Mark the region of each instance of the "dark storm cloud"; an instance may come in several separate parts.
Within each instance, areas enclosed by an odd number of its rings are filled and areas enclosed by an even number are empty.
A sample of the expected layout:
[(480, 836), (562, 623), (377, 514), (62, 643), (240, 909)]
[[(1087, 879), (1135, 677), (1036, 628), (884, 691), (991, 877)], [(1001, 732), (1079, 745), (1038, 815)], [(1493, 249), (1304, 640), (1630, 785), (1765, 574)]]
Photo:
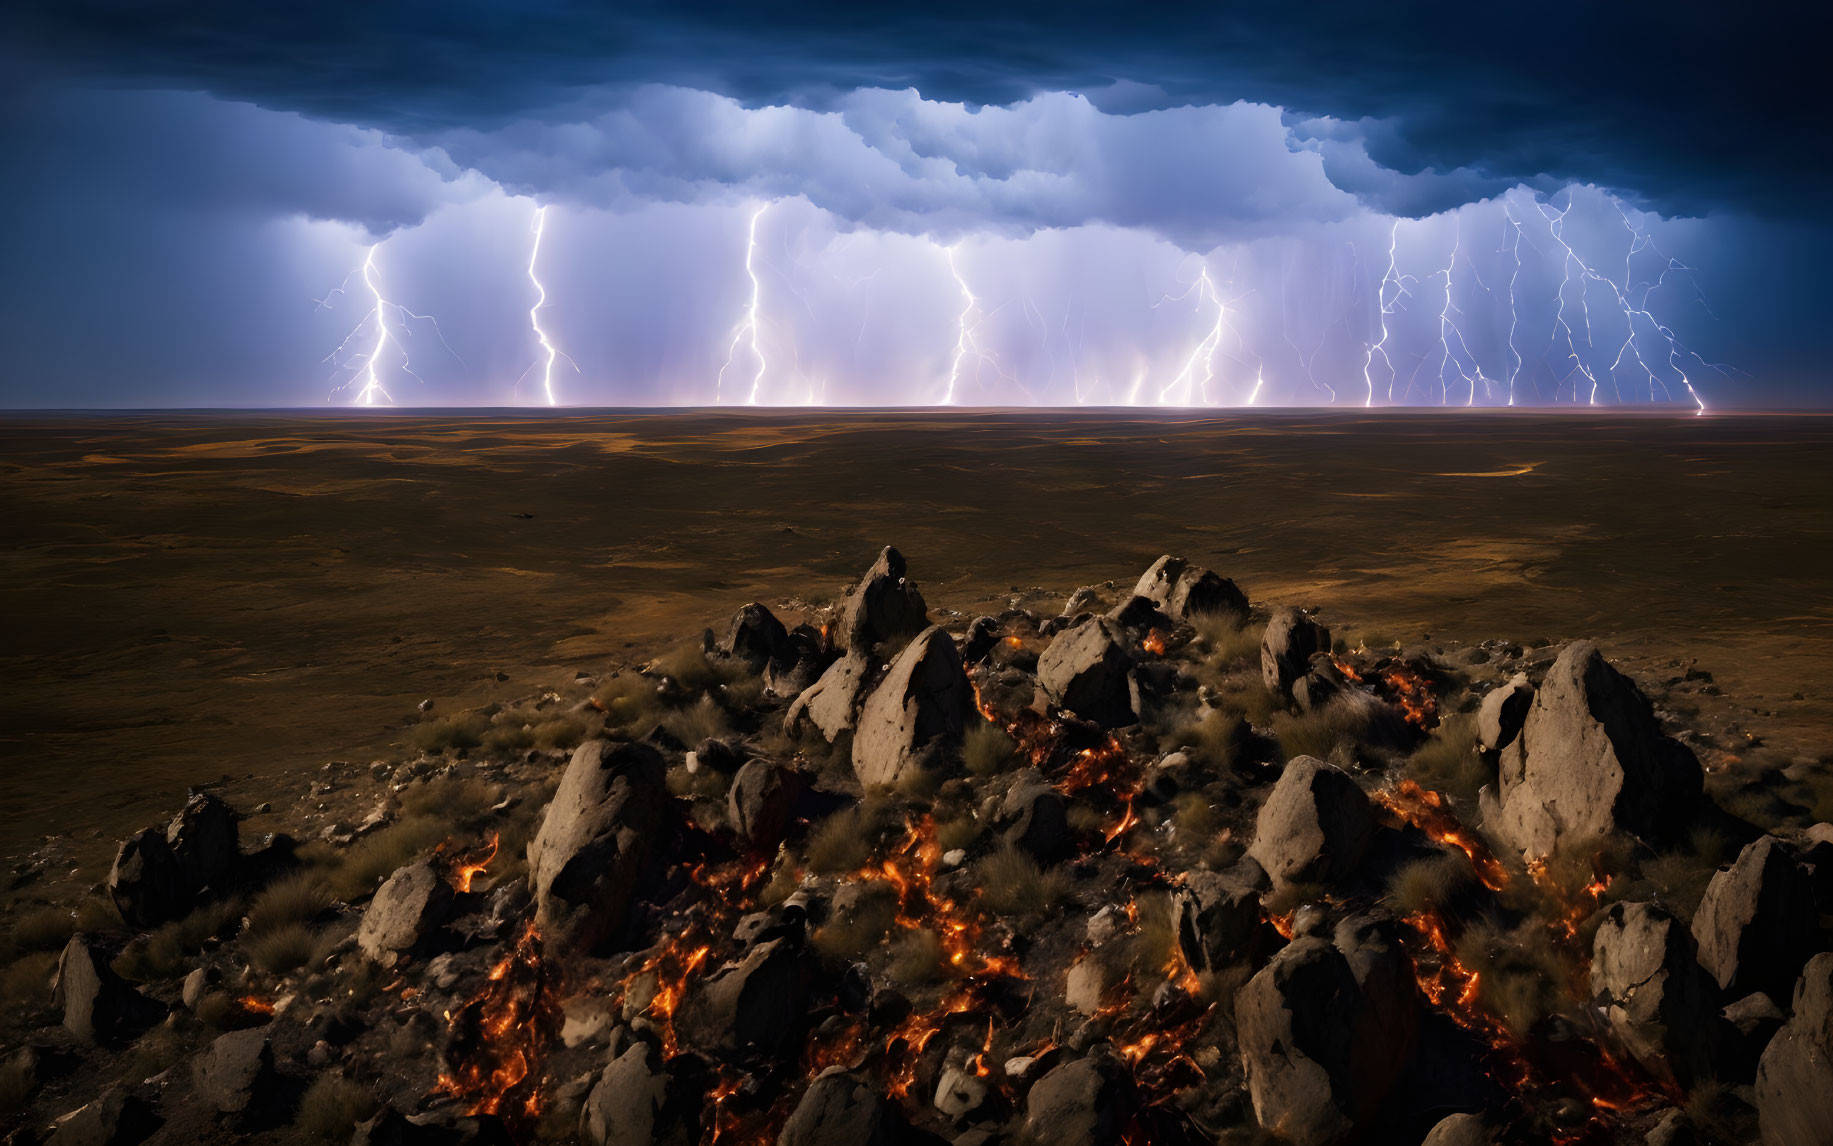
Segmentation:
[[(841, 3), (483, 3), (476, 0), (331, 5), (237, 0), (173, 3), (31, 0), (15, 9), (13, 42), (27, 49), (20, 62), (115, 82), (186, 87), (405, 133), (491, 127), (562, 106), (586, 89), (660, 83), (716, 90), (752, 103), (795, 102), (818, 107), (857, 87), (917, 87), (927, 98), (1005, 104), (1047, 90), (1083, 90), (1118, 111), (1185, 102), (1260, 101), (1309, 115), (1378, 122), (1365, 134), (1374, 165), (1401, 173), (1468, 168), (1495, 179), (1591, 180), (1623, 190), (1670, 214), (1731, 206), (1785, 214), (1819, 210), (1833, 154), (1818, 143), (1828, 109), (1821, 57), (1830, 18), (1822, 5), (1521, 3), (1061, 3), (1025, 6), (935, 2), (888, 10)], [(1345, 171), (1345, 185), (1375, 194), (1378, 172)], [(1421, 210), (1443, 205), (1449, 187), (1420, 201)]]

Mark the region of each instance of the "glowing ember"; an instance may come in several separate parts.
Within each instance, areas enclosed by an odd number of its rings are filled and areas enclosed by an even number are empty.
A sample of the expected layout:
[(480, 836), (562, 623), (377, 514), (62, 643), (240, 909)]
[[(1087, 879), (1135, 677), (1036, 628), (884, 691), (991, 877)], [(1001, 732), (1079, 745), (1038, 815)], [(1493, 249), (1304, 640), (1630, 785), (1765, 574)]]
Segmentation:
[(255, 996), (243, 996), (237, 1000), (239, 1006), (247, 1013), (266, 1016), (272, 1016), (275, 1012), (275, 1007), (273, 1003)]
[(558, 1036), (561, 1017), (557, 977), (544, 957), (539, 935), (531, 922), (523, 928), (510, 952), (493, 967), (482, 990), (454, 1014), (438, 1089), (463, 1100), (468, 1114), (495, 1114), (512, 1127), (528, 1124), (538, 1116), (542, 1065), (547, 1049)]
[(1437, 721), (1437, 700), (1428, 681), (1418, 673), (1405, 665), (1396, 663), (1382, 670), (1380, 680), (1392, 691), (1395, 703), (1403, 712), (1407, 721), (1423, 729), (1431, 727)]
[(1370, 794), (1373, 801), (1403, 821), (1419, 829), (1434, 841), (1456, 848), (1466, 855), (1479, 879), (1492, 891), (1500, 891), (1508, 882), (1507, 872), (1490, 851), (1452, 815), (1445, 797), (1440, 793), (1426, 789), (1410, 779), (1403, 779), (1397, 784)]
[(1142, 649), (1155, 656), (1164, 656), (1167, 651), (1166, 635), (1155, 628), (1149, 632), (1142, 642)]
[(497, 854), (500, 842), (500, 833), (493, 833), (487, 844), (476, 852), (458, 855), (452, 862), (450, 880), (453, 888), (462, 893), (470, 893), (475, 876), (486, 870)]

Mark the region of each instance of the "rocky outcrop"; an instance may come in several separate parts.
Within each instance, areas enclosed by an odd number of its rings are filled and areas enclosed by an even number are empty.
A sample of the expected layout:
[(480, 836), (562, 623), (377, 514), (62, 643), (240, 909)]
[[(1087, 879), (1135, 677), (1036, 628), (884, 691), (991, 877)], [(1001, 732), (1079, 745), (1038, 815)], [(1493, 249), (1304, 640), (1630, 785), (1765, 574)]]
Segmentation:
[(595, 1081), (581, 1110), (580, 1136), (593, 1146), (694, 1146), (700, 1135), (699, 1107), (659, 1064), (657, 1051), (647, 1043), (637, 1042), (612, 1059)]
[(1833, 953), (1820, 953), (1810, 960), (1792, 992), (1792, 1017), (1772, 1039), (1761, 1057), (1756, 1079), (1756, 1101), (1764, 1146), (1827, 1146), (1829, 1129), (1833, 1127)]
[(789, 708), (785, 718), (786, 726), (794, 735), (814, 730), (831, 743), (843, 732), (854, 729), (874, 666), (866, 653), (851, 653), (833, 662), (812, 685), (803, 690)]
[(1591, 987), (1609, 1023), (1630, 1053), (1649, 1070), (1685, 1084), (1711, 1073), (1713, 1037), (1718, 1025), (1717, 987), (1699, 966), (1694, 938), (1680, 921), (1655, 903), (1617, 903), (1608, 910), (1594, 940), (1591, 968)]
[(136, 1146), (160, 1127), (160, 1120), (150, 1105), (124, 1088), (114, 1086), (94, 1100), (62, 1117), (55, 1125), (45, 1146)]
[(166, 841), (182, 872), (193, 901), (225, 893), (234, 881), (236, 864), (240, 855), (237, 814), (226, 802), (207, 792), (192, 796), (166, 829)]
[(1525, 673), (1519, 673), (1486, 693), (1478, 710), (1478, 744), (1486, 751), (1499, 751), (1513, 742), (1519, 734), (1533, 701), (1535, 691)]
[(236, 813), (222, 800), (206, 793), (194, 795), (164, 830), (149, 828), (122, 842), (107, 881), (108, 892), (125, 922), (148, 929), (187, 915), (203, 900), (224, 893), (234, 880), (239, 852)]
[(1817, 948), (1816, 905), (1812, 881), (1784, 842), (1767, 835), (1745, 847), (1733, 864), (1719, 870), (1711, 880), (1693, 919), (1693, 935), (1698, 944), (1699, 962), (1728, 996), (1734, 998), (1760, 990), (1779, 1002), (1788, 998), (1802, 966)]
[(112, 1044), (132, 1037), (165, 1017), (167, 1010), (165, 1005), (140, 993), (116, 976), (102, 952), (86, 934), (78, 933), (68, 941), (59, 960), (53, 986), (54, 1004), (62, 1011), (64, 1027), (73, 1035), (86, 1042)]
[(1134, 661), (1133, 646), (1120, 623), (1108, 617), (1090, 617), (1057, 636), (1039, 658), (1037, 674), (1039, 682), (1052, 702), (1083, 718), (1111, 729), (1135, 722), (1130, 674)]
[[(1249, 961), (1256, 955), (1267, 937), (1260, 900), (1266, 879), (1256, 862), (1250, 860), (1240, 867), (1223, 872), (1197, 869), (1188, 873), (1172, 898), (1172, 922), (1185, 960), (1195, 971), (1215, 971), (1232, 964)], [(1251, 868), (1258, 881), (1241, 868)]]
[(416, 948), (449, 919), (454, 899), (453, 889), (431, 861), (422, 860), (404, 866), (392, 874), (375, 893), (357, 931), (357, 942), (361, 951), (371, 959), (384, 960)]
[(217, 1037), (194, 1063), (193, 1082), (198, 1099), (216, 1112), (233, 1116), (237, 1124), (249, 1130), (277, 1124), (285, 1116), (289, 1089), (276, 1070), (274, 1056), (266, 1033), (259, 1028), (231, 1032)]
[(1494, 830), (1532, 860), (1546, 858), (1567, 843), (1588, 843), (1613, 832), (1627, 832), (1652, 843), (1669, 839), (1687, 824), (1701, 793), (1702, 773), (1692, 751), (1661, 733), (1647, 699), (1629, 678), (1614, 670), (1590, 641), (1568, 644), (1547, 672), (1517, 736), (1502, 752)]
[(1331, 647), (1330, 631), (1296, 608), (1283, 607), (1273, 611), (1262, 637), (1261, 658), (1263, 682), (1269, 691), (1282, 700), (1291, 700), (1293, 684), (1307, 674), (1311, 657), (1318, 652), (1329, 652)]
[(682, 1017), (683, 1025), (695, 1033), (697, 1043), (731, 1053), (772, 1057), (797, 1042), (806, 1016), (805, 987), (808, 968), (801, 949), (789, 939), (772, 939), (753, 945), (741, 958), (728, 963), (700, 982), (690, 995)]
[(1147, 570), (1133, 590), (1134, 596), (1146, 598), (1174, 620), (1187, 622), (1197, 615), (1220, 613), (1247, 614), (1249, 600), (1233, 582), (1209, 570), (1194, 566), (1181, 557), (1164, 554)]
[[(1327, 939), (1301, 935), (1279, 953), (1237, 993), (1235, 1003), (1239, 1043), (1253, 1109), (1260, 1125), (1296, 1146), (1327, 1146), (1346, 1141), (1372, 1124), (1398, 1069), (1405, 1064), (1406, 1048), (1380, 1020), (1380, 1011), (1364, 994), (1350, 960)], [(1370, 959), (1371, 982), (1379, 983), (1378, 959)]]
[(529, 876), (537, 913), (537, 925), (547, 941), (589, 950), (600, 946), (621, 923), (668, 806), (662, 756), (647, 744), (615, 743), (600, 739), (583, 743), (574, 753), (528, 852)]
[(727, 818), (732, 829), (756, 851), (771, 854), (783, 839), (792, 821), (796, 802), (803, 788), (801, 775), (770, 760), (754, 758), (736, 771), (727, 795)]
[(907, 579), (906, 561), (895, 548), (885, 547), (873, 565), (846, 597), (841, 606), (836, 643), (842, 649), (868, 654), (882, 643), (918, 633), (928, 626), (927, 607), (915, 584)]
[(1003, 838), (1009, 843), (1027, 852), (1044, 864), (1055, 863), (1066, 855), (1071, 842), (1067, 816), (1068, 804), (1064, 797), (1034, 769), (1027, 769), (1017, 777), (1000, 805), (999, 822)]
[(1116, 1146), (1120, 1143), (1133, 1107), (1131, 1082), (1122, 1066), (1105, 1057), (1093, 1055), (1061, 1064), (1039, 1078), (1026, 1095), (1024, 1128), (1030, 1141), (1053, 1143), (1057, 1146)]
[(852, 748), (853, 767), (863, 785), (898, 785), (919, 770), (941, 770), (971, 721), (978, 720), (972, 690), (951, 637), (939, 627), (932, 627), (915, 638), (899, 655), (861, 708)]
[(1293, 883), (1331, 883), (1349, 877), (1361, 859), (1376, 828), (1376, 813), (1366, 794), (1347, 773), (1315, 757), (1301, 756), (1289, 762), (1259, 813), (1249, 854), (1262, 866), (1276, 889)]
[(752, 602), (741, 607), (730, 620), (725, 636), (716, 645), (719, 653), (743, 664), (753, 672), (761, 672), (771, 662), (784, 659), (789, 650), (789, 635), (787, 629), (769, 609), (760, 603)]
[(776, 1140), (776, 1146), (894, 1146), (898, 1139), (898, 1122), (879, 1095), (876, 1083), (839, 1067), (830, 1067), (817, 1076), (800, 1099)]

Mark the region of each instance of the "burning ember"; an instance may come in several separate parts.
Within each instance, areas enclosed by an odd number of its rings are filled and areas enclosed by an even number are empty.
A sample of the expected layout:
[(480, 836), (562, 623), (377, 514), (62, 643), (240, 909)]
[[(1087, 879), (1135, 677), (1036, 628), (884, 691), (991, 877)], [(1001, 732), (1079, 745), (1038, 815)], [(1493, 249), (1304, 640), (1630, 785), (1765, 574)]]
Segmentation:
[(1161, 657), (1165, 655), (1167, 651), (1166, 635), (1155, 628), (1149, 632), (1142, 642), (1142, 649), (1152, 655)]
[(476, 876), (484, 871), (495, 858), (499, 849), (500, 833), (493, 833), (488, 843), (476, 851), (455, 856), (451, 862), (450, 881), (453, 888), (460, 893), (469, 893)]
[(1380, 679), (1391, 692), (1394, 702), (1403, 712), (1408, 722), (1426, 730), (1437, 723), (1437, 700), (1429, 681), (1408, 666), (1397, 662), (1381, 670)]
[(509, 953), (493, 967), (482, 990), (454, 1014), (444, 1055), (446, 1065), (437, 1088), (464, 1101), (467, 1113), (499, 1115), (511, 1128), (531, 1123), (539, 1115), (541, 1068), (548, 1048), (558, 1037), (561, 1019), (557, 976), (543, 955), (541, 940), (532, 923), (525, 925)]
[(1507, 872), (1486, 846), (1461, 824), (1450, 811), (1444, 795), (1424, 788), (1410, 779), (1403, 779), (1397, 784), (1370, 794), (1373, 801), (1401, 820), (1420, 830), (1436, 842), (1453, 847), (1465, 854), (1481, 882), (1492, 891), (1501, 891), (1508, 881)]

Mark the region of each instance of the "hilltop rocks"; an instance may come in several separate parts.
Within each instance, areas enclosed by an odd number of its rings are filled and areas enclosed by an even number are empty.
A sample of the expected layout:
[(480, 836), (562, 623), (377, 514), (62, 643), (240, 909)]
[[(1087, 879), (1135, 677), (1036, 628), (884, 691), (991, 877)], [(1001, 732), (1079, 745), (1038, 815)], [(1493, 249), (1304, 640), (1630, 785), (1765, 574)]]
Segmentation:
[(1658, 1074), (1670, 1074), (1684, 1082), (1711, 1072), (1711, 1036), (1717, 1024), (1716, 986), (1699, 967), (1693, 937), (1679, 920), (1653, 902), (1613, 904), (1595, 936), (1591, 968), (1591, 985), (1613, 1029), (1636, 1059)]
[(864, 653), (850, 653), (832, 663), (815, 682), (800, 693), (785, 715), (786, 726), (792, 733), (812, 728), (831, 744), (841, 733), (854, 728), (872, 672), (872, 660)]
[(1052, 702), (1108, 729), (1135, 722), (1130, 674), (1134, 659), (1132, 645), (1120, 623), (1108, 617), (1090, 617), (1055, 638), (1039, 659), (1037, 673), (1039, 682)]
[(735, 774), (727, 797), (727, 815), (733, 830), (759, 852), (772, 852), (782, 840), (792, 820), (795, 804), (803, 786), (798, 774), (771, 761), (758, 758), (745, 763)]
[(1354, 780), (1341, 770), (1314, 757), (1300, 756), (1289, 762), (1259, 813), (1249, 854), (1260, 864), (1277, 888), (1294, 883), (1334, 883), (1351, 875), (1364, 853), (1377, 825), (1372, 803)]
[(1273, 611), (1263, 635), (1261, 653), (1263, 681), (1268, 691), (1283, 700), (1292, 699), (1292, 686), (1308, 672), (1310, 659), (1315, 653), (1331, 651), (1331, 632), (1296, 608), (1284, 607)]
[(1121, 1141), (1132, 1106), (1131, 1082), (1117, 1063), (1103, 1057), (1091, 1056), (1060, 1064), (1034, 1083), (1026, 1097), (1025, 1130), (1031, 1141), (1048, 1142), (1061, 1146), (1115, 1146)]
[(110, 896), (126, 923), (149, 929), (188, 914), (203, 897), (224, 891), (233, 878), (239, 853), (235, 812), (224, 801), (209, 794), (194, 795), (163, 832), (151, 827), (122, 842), (107, 881)]
[(59, 959), (53, 987), (54, 1004), (63, 1011), (63, 1026), (82, 1041), (107, 1044), (117, 1042), (136, 1034), (162, 1019), (168, 1011), (165, 1005), (140, 993), (119, 978), (87, 935), (79, 933), (70, 938)]
[(883, 680), (875, 687), (860, 711), (852, 748), (853, 767), (862, 785), (897, 785), (918, 770), (940, 768), (939, 752), (958, 743), (970, 721), (977, 719), (972, 691), (953, 641), (941, 627), (931, 627), (914, 639), (892, 663)]
[(596, 948), (622, 923), (637, 881), (669, 804), (663, 759), (655, 749), (643, 744), (592, 740), (581, 745), (574, 753), (528, 852), (529, 876), (537, 911), (536, 924), (547, 939), (585, 949)]
[(1147, 570), (1133, 590), (1134, 596), (1146, 598), (1175, 620), (1187, 622), (1197, 615), (1224, 612), (1247, 614), (1249, 600), (1233, 582), (1211, 571), (1191, 565), (1182, 557), (1163, 555)]
[(1803, 964), (1815, 950), (1817, 909), (1811, 878), (1782, 841), (1767, 835), (1744, 848), (1735, 862), (1714, 874), (1695, 914), (1692, 932), (1698, 944), (1700, 964), (1731, 998), (1762, 990), (1778, 1001), (1786, 999)]
[(1810, 960), (1792, 993), (1792, 1016), (1770, 1041), (1761, 1058), (1756, 1079), (1756, 1099), (1762, 1139), (1766, 1146), (1826, 1146), (1828, 1128), (1833, 1126), (1833, 953), (1820, 953)]
[(454, 897), (453, 889), (429, 860), (422, 860), (399, 868), (376, 892), (357, 931), (357, 945), (368, 958), (380, 961), (415, 948), (449, 917)]
[(1484, 696), (1478, 714), (1478, 743), (1485, 751), (1499, 751), (1513, 742), (1519, 734), (1533, 700), (1535, 691), (1525, 673), (1518, 673), (1509, 680), (1497, 686)]
[(1703, 784), (1699, 763), (1690, 750), (1659, 732), (1650, 704), (1633, 682), (1610, 666), (1590, 641), (1568, 644), (1547, 672), (1516, 738), (1502, 752), (1494, 830), (1532, 860), (1547, 857), (1568, 841), (1587, 841), (1623, 830), (1649, 841), (1663, 841), (1688, 821)]
[(699, 1135), (698, 1107), (685, 1095), (676, 1093), (672, 1077), (658, 1066), (656, 1052), (648, 1043), (636, 1042), (606, 1065), (593, 1086), (581, 1110), (580, 1135), (593, 1146), (693, 1146)]
[(785, 627), (768, 608), (760, 603), (752, 602), (741, 607), (731, 619), (725, 636), (717, 646), (719, 652), (746, 665), (752, 672), (760, 672), (773, 661), (783, 659), (789, 648), (789, 634)]
[(915, 584), (907, 579), (905, 558), (894, 548), (887, 546), (842, 603), (837, 630), (837, 646), (845, 650), (868, 654), (881, 643), (920, 632), (928, 626), (927, 607)]
[(1371, 1123), (1408, 1050), (1381, 1021), (1360, 987), (1349, 959), (1326, 939), (1306, 935), (1294, 940), (1237, 992), (1235, 1003), (1239, 1043), (1254, 1113), (1260, 1124), (1296, 1146), (1326, 1146), (1345, 1141)]

